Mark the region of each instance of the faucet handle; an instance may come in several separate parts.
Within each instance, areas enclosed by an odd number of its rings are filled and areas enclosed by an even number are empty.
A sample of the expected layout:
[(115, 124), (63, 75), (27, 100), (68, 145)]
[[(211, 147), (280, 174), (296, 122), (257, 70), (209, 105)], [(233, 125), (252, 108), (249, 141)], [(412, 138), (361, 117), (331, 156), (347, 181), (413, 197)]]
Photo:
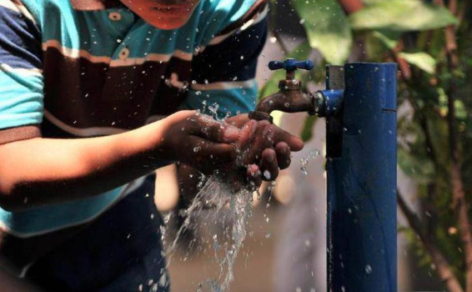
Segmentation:
[(290, 58), (283, 61), (273, 61), (269, 62), (268, 66), (270, 70), (274, 70), (283, 69), (287, 71), (294, 71), (298, 69), (310, 70), (314, 68), (314, 64), (311, 60), (299, 61), (296, 60), (292, 58)]

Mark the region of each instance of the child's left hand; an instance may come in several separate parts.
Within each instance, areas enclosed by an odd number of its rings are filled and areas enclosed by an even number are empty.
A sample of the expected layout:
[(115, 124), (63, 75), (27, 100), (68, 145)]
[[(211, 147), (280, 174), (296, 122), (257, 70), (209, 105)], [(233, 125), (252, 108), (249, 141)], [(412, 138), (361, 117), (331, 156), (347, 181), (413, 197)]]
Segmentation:
[(247, 167), (248, 176), (255, 186), (259, 186), (263, 180), (271, 181), (276, 179), (280, 169), (285, 169), (291, 164), (291, 151), (300, 151), (303, 147), (303, 143), (301, 139), (283, 130), (267, 121), (261, 121), (249, 120), (246, 115), (239, 115), (225, 120), (229, 123), (241, 128), (241, 135), (236, 143), (239, 150), (239, 160), (240, 164)]

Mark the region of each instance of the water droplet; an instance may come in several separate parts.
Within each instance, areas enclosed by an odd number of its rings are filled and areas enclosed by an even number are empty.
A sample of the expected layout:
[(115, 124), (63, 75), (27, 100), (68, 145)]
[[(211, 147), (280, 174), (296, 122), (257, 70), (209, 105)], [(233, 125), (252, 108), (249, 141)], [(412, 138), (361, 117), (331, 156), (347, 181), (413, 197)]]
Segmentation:
[(193, 150), (195, 153), (201, 150), (201, 147), (199, 146), (195, 147), (194, 148)]
[(164, 287), (165, 287), (167, 282), (167, 278), (166, 274), (163, 274), (160, 279), (159, 282), (159, 286)]
[(306, 169), (306, 167), (301, 167), (301, 171), (304, 175), (308, 175), (308, 173)]
[(268, 180), (272, 179), (271, 178), (271, 173), (267, 170), (266, 169), (263, 173), (264, 177)]
[(371, 274), (372, 272), (372, 267), (370, 265), (366, 265), (365, 270), (367, 274)]

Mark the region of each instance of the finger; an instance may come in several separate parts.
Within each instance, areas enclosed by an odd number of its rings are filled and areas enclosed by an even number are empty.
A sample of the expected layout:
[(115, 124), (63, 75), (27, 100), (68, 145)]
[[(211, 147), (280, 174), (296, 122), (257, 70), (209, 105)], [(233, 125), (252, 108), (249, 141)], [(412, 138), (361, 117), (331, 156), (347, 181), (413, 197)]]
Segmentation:
[(303, 141), (299, 138), (279, 128), (277, 128), (276, 139), (275, 143), (280, 142), (284, 142), (290, 147), (291, 151), (295, 152), (299, 151), (303, 149), (304, 145)]
[(278, 142), (275, 148), (275, 149), (278, 165), (280, 169), (285, 169), (290, 165), (291, 161), (291, 157), (290, 148), (287, 143), (283, 142)]
[(260, 160), (262, 151), (267, 148), (272, 148), (274, 144), (274, 137), (276, 129), (267, 121), (261, 121), (257, 123), (257, 128), (252, 136), (252, 141), (244, 151), (243, 160), (244, 164), (249, 164), (256, 163)]
[(230, 124), (239, 128), (241, 128), (249, 121), (248, 114), (240, 114), (228, 118), (226, 119), (225, 120), (226, 123)]
[(188, 148), (194, 147), (191, 149), (187, 149), (187, 152), (194, 162), (204, 167), (227, 163), (234, 163), (236, 159), (236, 149), (234, 145), (227, 144), (223, 143), (215, 143), (196, 136), (188, 136), (188, 145), (192, 145)]
[(261, 172), (258, 166), (253, 164), (254, 165), (249, 165), (247, 168), (246, 176), (247, 184), (248, 188), (252, 191), (254, 191), (258, 189), (262, 183), (261, 174)]
[(253, 135), (257, 127), (257, 122), (254, 120), (250, 120), (249, 122), (245, 124), (243, 128), (241, 130), (239, 139), (237, 143), (237, 147), (242, 151), (247, 148), (248, 144), (249, 145), (252, 140), (254, 135)]
[(198, 122), (193, 124), (191, 134), (204, 138), (211, 141), (218, 142), (222, 142), (229, 143), (234, 142), (238, 139), (240, 134), (240, 130), (236, 127), (229, 124), (226, 124), (215, 120), (209, 116), (201, 114), (197, 116)]
[(262, 152), (261, 156), (260, 169), (262, 173), (262, 179), (266, 181), (272, 181), (276, 179), (279, 173), (279, 170), (275, 151), (273, 149), (267, 148)]

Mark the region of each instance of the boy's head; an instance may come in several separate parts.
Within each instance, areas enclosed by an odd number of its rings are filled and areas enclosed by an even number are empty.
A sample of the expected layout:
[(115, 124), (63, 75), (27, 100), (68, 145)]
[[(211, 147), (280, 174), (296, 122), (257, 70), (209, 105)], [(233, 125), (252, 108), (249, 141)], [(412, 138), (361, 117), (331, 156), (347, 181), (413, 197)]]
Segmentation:
[(122, 3), (147, 22), (160, 29), (164, 29), (169, 30), (178, 28), (184, 25), (189, 19), (200, 0), (121, 0)]

